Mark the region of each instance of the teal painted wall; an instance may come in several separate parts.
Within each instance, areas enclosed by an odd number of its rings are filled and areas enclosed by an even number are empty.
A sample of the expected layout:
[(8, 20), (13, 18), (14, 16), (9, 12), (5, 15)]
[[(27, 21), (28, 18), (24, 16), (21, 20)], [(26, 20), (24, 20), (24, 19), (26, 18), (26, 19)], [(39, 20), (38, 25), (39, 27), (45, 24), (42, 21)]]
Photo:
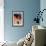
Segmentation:
[[(34, 13), (37, 12), (38, 12), (40, 8), (40, 0), (4, 0), (4, 39), (8, 41), (17, 41), (21, 38), (25, 36), (28, 32), (30, 32), (33, 24), (35, 24), (33, 21), (34, 17), (38, 16)], [(12, 10), (15, 11), (19, 11), (17, 10), (24, 11), (24, 26), (22, 27), (12, 27)]]

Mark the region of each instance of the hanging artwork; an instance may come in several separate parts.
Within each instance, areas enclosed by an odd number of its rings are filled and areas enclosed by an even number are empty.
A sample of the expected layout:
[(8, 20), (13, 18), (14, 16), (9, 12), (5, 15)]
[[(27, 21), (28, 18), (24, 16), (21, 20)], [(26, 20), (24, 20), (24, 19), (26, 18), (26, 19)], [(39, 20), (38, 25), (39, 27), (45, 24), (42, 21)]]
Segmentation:
[(24, 24), (24, 11), (12, 11), (12, 22), (13, 26), (23, 26)]

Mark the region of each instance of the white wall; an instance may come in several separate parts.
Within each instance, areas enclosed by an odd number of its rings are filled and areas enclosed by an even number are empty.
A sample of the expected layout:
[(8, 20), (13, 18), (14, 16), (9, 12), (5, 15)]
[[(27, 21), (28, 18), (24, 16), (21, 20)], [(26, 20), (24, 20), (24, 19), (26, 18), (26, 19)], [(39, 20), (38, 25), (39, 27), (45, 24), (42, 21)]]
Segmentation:
[(4, 41), (4, 0), (0, 0), (0, 42)]

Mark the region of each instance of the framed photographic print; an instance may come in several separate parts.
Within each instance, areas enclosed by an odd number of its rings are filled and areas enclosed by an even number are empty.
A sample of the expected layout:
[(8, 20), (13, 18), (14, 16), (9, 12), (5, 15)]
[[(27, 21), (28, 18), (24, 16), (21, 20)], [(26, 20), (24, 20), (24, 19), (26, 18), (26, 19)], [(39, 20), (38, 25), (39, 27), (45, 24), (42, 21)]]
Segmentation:
[(24, 11), (12, 11), (12, 22), (13, 26), (23, 26), (24, 24)]

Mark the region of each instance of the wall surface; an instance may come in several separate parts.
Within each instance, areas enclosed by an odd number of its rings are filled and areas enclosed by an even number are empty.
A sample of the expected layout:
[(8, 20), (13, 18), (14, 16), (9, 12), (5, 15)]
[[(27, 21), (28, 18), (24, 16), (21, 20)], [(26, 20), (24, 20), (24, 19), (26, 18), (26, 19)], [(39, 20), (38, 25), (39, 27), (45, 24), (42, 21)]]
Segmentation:
[(3, 1), (5, 0), (0, 0), (0, 42), (4, 41), (4, 7), (3, 9), (4, 5), (4, 2)]
[[(46, 10), (43, 12), (42, 18), (43, 16), (43, 21), (44, 22), (40, 21), (40, 25), (45, 26), (46, 28)], [(46, 4), (46, 0), (40, 0), (40, 10), (43, 11), (41, 10), (46, 9)], [(45, 44), (46, 42), (46, 33), (45, 35)]]
[[(4, 26), (4, 34), (5, 40), (10, 41), (15, 41), (15, 42), (19, 40), (20, 38), (24, 37), (27, 33), (31, 31), (31, 28), (33, 24), (35, 24), (33, 21), (34, 17), (38, 16), (35, 14), (35, 13), (39, 11), (40, 7), (40, 0), (9, 0), (11, 1), (7, 0), (4, 0), (4, 23), (5, 21)], [(19, 11), (17, 10), (24, 11), (24, 26), (22, 27), (13, 27), (12, 24), (12, 10), (15, 11)]]
[[(44, 10), (42, 17), (43, 17), (43, 23), (41, 20), (40, 25), (42, 25), (46, 27), (46, 10)], [(43, 9), (46, 9), (46, 0), (41, 0), (40, 3), (40, 8), (42, 12)]]

